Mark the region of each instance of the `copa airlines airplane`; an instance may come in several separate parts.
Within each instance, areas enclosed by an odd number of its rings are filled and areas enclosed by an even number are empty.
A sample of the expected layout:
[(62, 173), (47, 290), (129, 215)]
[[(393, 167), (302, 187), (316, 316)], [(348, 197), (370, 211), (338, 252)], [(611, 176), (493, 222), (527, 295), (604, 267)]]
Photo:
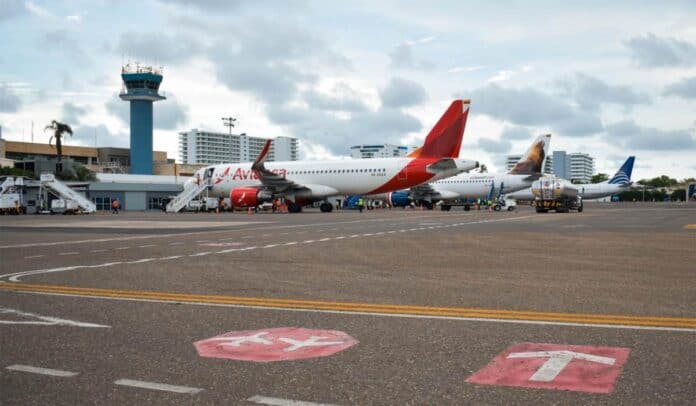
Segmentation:
[(471, 174), (465, 173), (445, 179), (414, 187), (409, 190), (404, 190), (386, 194), (387, 201), (394, 206), (401, 206), (408, 205), (412, 202), (419, 202), (431, 210), (433, 202), (443, 201), (441, 208), (446, 211), (451, 209), (451, 205), (446, 203), (455, 200), (485, 198), (508, 192), (516, 191), (530, 187), (533, 181), (541, 177), (542, 167), (550, 145), (551, 134), (538, 136), (525, 154), (507, 174)]
[[(561, 179), (561, 184), (570, 185), (577, 190), (577, 194), (583, 199), (594, 199), (601, 198), (621, 193), (631, 186), (631, 178), (635, 157), (631, 155), (624, 163), (613, 177), (604, 182), (592, 184), (572, 184), (568, 180)], [(530, 188), (518, 192), (507, 194), (506, 198), (518, 200), (534, 200), (535, 198)]]
[[(209, 166), (198, 171), (193, 178), (186, 182), (185, 189), (196, 188), (203, 190), (207, 187), (209, 196), (218, 197), (229, 197), (234, 208), (254, 207), (263, 202), (279, 197), (285, 198), (290, 212), (300, 212), (303, 206), (333, 196), (379, 194), (411, 187), (425, 182), (442, 179), (478, 167), (478, 162), (458, 158), (469, 110), (469, 100), (455, 100), (427, 136), (423, 146), (416, 151), (417, 156), (398, 158), (384, 158), (320, 161), (264, 162), (272, 141), (267, 142), (260, 156), (252, 163), (224, 164)], [(334, 207), (326, 201), (321, 205), (322, 212), (330, 212)]]

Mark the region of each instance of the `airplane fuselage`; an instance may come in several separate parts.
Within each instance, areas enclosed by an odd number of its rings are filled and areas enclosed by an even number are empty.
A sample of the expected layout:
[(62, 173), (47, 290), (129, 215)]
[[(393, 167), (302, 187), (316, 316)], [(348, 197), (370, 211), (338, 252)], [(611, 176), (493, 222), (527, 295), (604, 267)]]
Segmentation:
[[(439, 160), (434, 158), (375, 158), (373, 159), (354, 159), (323, 161), (304, 161), (268, 162), (264, 165), (269, 170), (288, 180), (311, 190), (314, 199), (331, 196), (348, 195), (360, 195), (372, 193), (381, 193), (414, 186), (425, 182), (442, 179), (472, 168), (476, 166), (475, 162), (457, 159), (457, 167), (433, 172), (427, 167)], [(243, 187), (263, 187), (257, 172), (251, 169), (252, 163), (217, 164), (200, 170), (187, 183), (196, 182), (207, 174), (212, 185), (208, 193), (215, 197), (228, 197), (233, 189)]]
[(485, 198), (489, 196), (496, 196), (501, 193), (508, 193), (520, 190), (529, 187), (532, 182), (529, 175), (495, 174), (462, 174), (449, 178), (432, 182), (430, 184), (445, 200), (462, 199), (472, 199)]

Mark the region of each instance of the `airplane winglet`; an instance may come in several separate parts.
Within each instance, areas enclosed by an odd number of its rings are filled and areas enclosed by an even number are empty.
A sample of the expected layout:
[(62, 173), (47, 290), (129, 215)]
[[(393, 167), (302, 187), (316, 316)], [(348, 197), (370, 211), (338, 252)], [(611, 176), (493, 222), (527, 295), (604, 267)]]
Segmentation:
[(252, 165), (252, 169), (258, 169), (262, 167), (263, 167), (264, 162), (267, 155), (270, 149), (270, 147), (272, 143), (272, 139), (268, 139), (265, 144), (261, 152)]

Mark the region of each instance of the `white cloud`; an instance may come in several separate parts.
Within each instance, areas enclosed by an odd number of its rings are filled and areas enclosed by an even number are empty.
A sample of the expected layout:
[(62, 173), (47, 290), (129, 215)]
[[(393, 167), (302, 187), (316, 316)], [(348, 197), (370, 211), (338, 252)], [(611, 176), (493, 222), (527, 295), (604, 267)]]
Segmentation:
[(480, 70), (486, 68), (483, 66), (457, 66), (447, 70), (447, 73), (455, 73), (468, 72), (472, 72)]

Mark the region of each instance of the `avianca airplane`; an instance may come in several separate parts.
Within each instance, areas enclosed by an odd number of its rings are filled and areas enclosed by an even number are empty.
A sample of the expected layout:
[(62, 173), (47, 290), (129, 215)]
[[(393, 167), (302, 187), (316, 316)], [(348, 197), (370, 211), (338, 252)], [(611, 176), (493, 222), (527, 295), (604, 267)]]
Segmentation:
[(428, 208), (432, 208), (433, 202), (441, 201), (446, 202), (441, 205), (442, 210), (448, 211), (452, 208), (447, 202), (460, 199), (470, 199), (485, 198), (498, 195), (507, 192), (513, 192), (530, 187), (533, 181), (541, 177), (542, 167), (550, 145), (551, 134), (538, 136), (525, 154), (507, 174), (471, 174), (465, 173), (442, 180), (432, 182), (414, 187), (409, 190), (397, 191), (386, 195), (387, 201), (394, 206), (401, 206), (408, 205), (413, 201), (422, 203)]
[[(314, 161), (264, 162), (272, 141), (267, 142), (260, 156), (252, 163), (226, 164), (214, 165), (201, 169), (186, 183), (185, 188), (208, 186), (208, 195), (215, 197), (229, 197), (234, 208), (254, 207), (263, 202), (279, 197), (285, 198), (290, 212), (300, 212), (303, 206), (333, 196), (378, 194), (411, 187), (422, 183), (446, 178), (479, 166), (477, 161), (458, 159), (459, 152), (471, 102), (467, 100), (455, 100), (429, 133), (422, 147), (416, 151), (415, 157)], [(320, 211), (329, 212), (334, 208), (329, 202), (323, 202)]]
[[(572, 184), (573, 188), (577, 189), (577, 192), (582, 199), (595, 199), (614, 195), (622, 192), (632, 185), (631, 178), (635, 157), (630, 156), (624, 163), (612, 178), (604, 182), (592, 184)], [(530, 188), (518, 192), (507, 194), (506, 198), (518, 200), (534, 200), (534, 196)], [(571, 185), (570, 181), (564, 180), (560, 182)]]

